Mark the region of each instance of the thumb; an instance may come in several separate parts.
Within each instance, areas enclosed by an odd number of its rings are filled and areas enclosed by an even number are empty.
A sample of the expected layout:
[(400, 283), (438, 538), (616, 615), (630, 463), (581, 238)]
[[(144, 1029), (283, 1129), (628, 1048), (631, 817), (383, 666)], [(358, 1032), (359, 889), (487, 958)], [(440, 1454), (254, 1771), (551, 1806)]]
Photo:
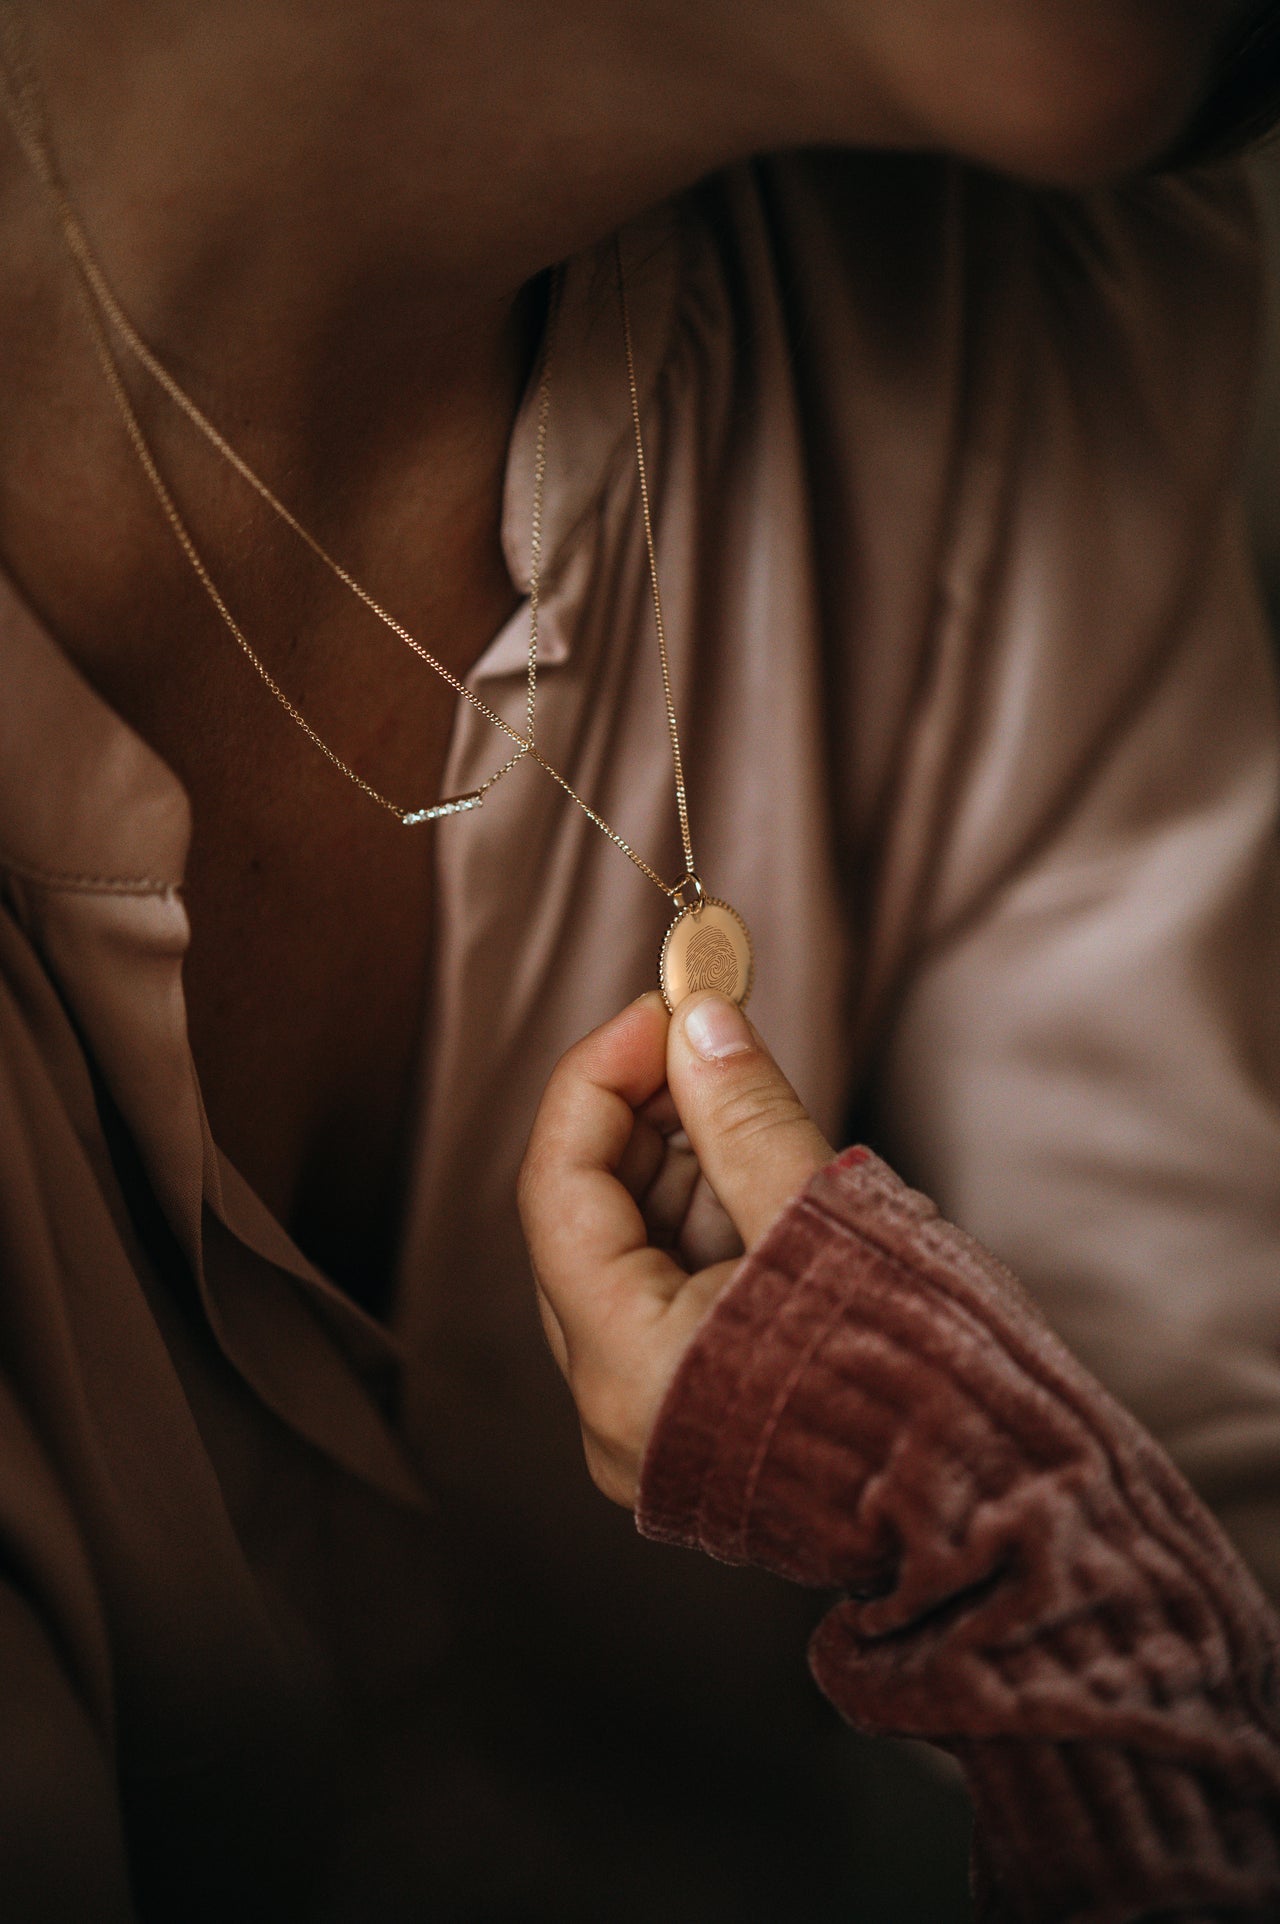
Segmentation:
[(667, 1074), (669, 1090), (706, 1179), (749, 1248), (758, 1241), (784, 1207), (834, 1154), (738, 1005), (719, 994), (706, 993), (689, 996), (676, 1010), (668, 1034)]

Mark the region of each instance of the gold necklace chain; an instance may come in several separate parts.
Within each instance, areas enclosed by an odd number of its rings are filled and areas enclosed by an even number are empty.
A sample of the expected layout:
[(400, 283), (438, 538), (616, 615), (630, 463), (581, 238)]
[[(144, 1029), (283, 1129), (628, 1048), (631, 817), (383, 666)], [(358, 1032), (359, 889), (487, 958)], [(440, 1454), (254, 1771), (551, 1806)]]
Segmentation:
[[(531, 537), (526, 733), (522, 736), (391, 615), (292, 513), (189, 396), (141, 337), (118, 301), (91, 246), (57, 165), (42, 95), (16, 0), (0, 0), (0, 22), (3, 26), (3, 89), (7, 113), (23, 152), (46, 193), (75, 272), (76, 288), (101, 368), (135, 454), (178, 545), (219, 617), (275, 700), (316, 749), (366, 797), (410, 826), (478, 807), (494, 784), (526, 757), (543, 769), (597, 828), (667, 896), (683, 907), (700, 905), (705, 893), (695, 871), (686, 791), (659, 588), (632, 333), (620, 244), (614, 242), (625, 355), (646, 545), (685, 871), (677, 883), (669, 885), (578, 793), (536, 747), (535, 727), (544, 494), (552, 353), (560, 282), (554, 282), (546, 322), (539, 389)], [(284, 691), (240, 627), (217, 586), (164, 479), (130, 397), (111, 343), (110, 330), (208, 443), (275, 514), (363, 605), (475, 710), (516, 744), (517, 752), (476, 789), (423, 808), (406, 807), (381, 793), (322, 738)]]
[(678, 732), (660, 593), (647, 472), (642, 435), (639, 394), (620, 240), (615, 233), (614, 251), (621, 312), (624, 346), (642, 512), (663, 690), (673, 764), (678, 817), (687, 876), (696, 882), (696, 878), (682, 757)]

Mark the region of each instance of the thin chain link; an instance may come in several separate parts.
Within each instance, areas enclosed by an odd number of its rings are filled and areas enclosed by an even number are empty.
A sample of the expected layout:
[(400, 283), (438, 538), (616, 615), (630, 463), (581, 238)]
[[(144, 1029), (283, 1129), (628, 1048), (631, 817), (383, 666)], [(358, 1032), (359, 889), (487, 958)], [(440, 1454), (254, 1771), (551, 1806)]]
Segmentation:
[(524, 737), (394, 618), (291, 512), (187, 394), (143, 340), (120, 305), (92, 249), (60, 173), (23, 22), (15, 0), (0, 0), (0, 24), (3, 30), (3, 90), (7, 114), (26, 157), (49, 198), (75, 271), (77, 292), (101, 367), (129, 440), (174, 537), (213, 606), (257, 674), (291, 720), (332, 765), (373, 802), (403, 821), (430, 819), (435, 809), (417, 810), (392, 801), (356, 772), (314, 729), (283, 690), (236, 621), (210, 573), (163, 476), (130, 397), (111, 343), (108, 326), (195, 429), (324, 566), (383, 624), (493, 726), (516, 743), (517, 752), (462, 801), (472, 808), (500, 778), (526, 758), (537, 764), (598, 829), (666, 895), (677, 900), (694, 874), (685, 787), (659, 594), (630, 321), (620, 247), (616, 254), (625, 350), (647, 546), (686, 875), (669, 885), (576, 791), (535, 746), (535, 729), (546, 458), (552, 354), (560, 288), (558, 276), (552, 287), (543, 346), (536, 435), (529, 588), (530, 628)]
[(687, 877), (696, 877), (685, 783), (660, 595), (646, 463), (642, 436), (640, 406), (631, 324), (620, 238), (615, 235), (614, 246), (624, 345), (643, 521), (666, 712), (672, 754), (678, 815)]

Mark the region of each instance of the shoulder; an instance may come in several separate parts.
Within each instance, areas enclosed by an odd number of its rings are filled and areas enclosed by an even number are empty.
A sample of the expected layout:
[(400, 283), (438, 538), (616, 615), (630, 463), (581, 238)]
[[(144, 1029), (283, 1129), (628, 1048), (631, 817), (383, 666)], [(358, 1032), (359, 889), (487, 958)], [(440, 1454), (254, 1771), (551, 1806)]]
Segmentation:
[(1235, 168), (1136, 183), (1103, 194), (1038, 196), (1030, 202), (1029, 269), (1034, 373), (1056, 374), (1064, 403), (1071, 402), (1085, 443), (1139, 466), (1173, 462), (1184, 493), (1192, 500), (1234, 478), (1252, 399), (1262, 306), (1261, 250), (1256, 210), (1243, 176)]
[(1110, 430), (1139, 429), (1187, 465), (1187, 479), (1216, 480), (1237, 449), (1252, 382), (1262, 303), (1257, 213), (1245, 177), (1236, 167), (1141, 179), (1086, 192), (1037, 189), (936, 156), (825, 151), (769, 157), (714, 177), (689, 202), (736, 305), (774, 310), (787, 334), (796, 380), (837, 415), (875, 413), (870, 399), (901, 401), (915, 415), (926, 398), (959, 432), (971, 427), (973, 413), (1056, 368), (1087, 431), (1092, 410), (1103, 409)]

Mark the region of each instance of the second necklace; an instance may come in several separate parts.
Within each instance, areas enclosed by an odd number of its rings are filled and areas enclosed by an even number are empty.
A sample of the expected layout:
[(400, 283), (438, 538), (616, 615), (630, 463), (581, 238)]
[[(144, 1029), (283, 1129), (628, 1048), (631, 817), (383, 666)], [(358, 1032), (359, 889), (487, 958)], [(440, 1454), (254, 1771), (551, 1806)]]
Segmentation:
[[(676, 913), (665, 935), (658, 963), (659, 985), (669, 1010), (697, 989), (716, 990), (743, 1004), (751, 989), (753, 970), (752, 946), (745, 922), (728, 903), (707, 894), (695, 864), (688, 802), (661, 604), (629, 307), (620, 244), (615, 240), (618, 294), (645, 540), (685, 870), (677, 882), (669, 885), (580, 795), (536, 747), (535, 730), (542, 527), (551, 367), (557, 301), (552, 295), (539, 391), (529, 589), (530, 628), (526, 728), (523, 735), (481, 700), (378, 602), (293, 515), (205, 415), (143, 340), (121, 307), (88, 241), (55, 159), (44, 107), (15, 0), (0, 0), (0, 24), (4, 27), (3, 92), (13, 130), (49, 200), (72, 265), (93, 345), (133, 449), (174, 537), (221, 620), (279, 705), (328, 761), (370, 799), (410, 827), (478, 808), (495, 782), (526, 757), (543, 769), (594, 824), (675, 904)], [(516, 753), (477, 790), (422, 807), (402, 807), (380, 793), (323, 740), (282, 689), (239, 626), (210, 574), (156, 462), (116, 361), (112, 333), (214, 449), (363, 605), (515, 745)]]

